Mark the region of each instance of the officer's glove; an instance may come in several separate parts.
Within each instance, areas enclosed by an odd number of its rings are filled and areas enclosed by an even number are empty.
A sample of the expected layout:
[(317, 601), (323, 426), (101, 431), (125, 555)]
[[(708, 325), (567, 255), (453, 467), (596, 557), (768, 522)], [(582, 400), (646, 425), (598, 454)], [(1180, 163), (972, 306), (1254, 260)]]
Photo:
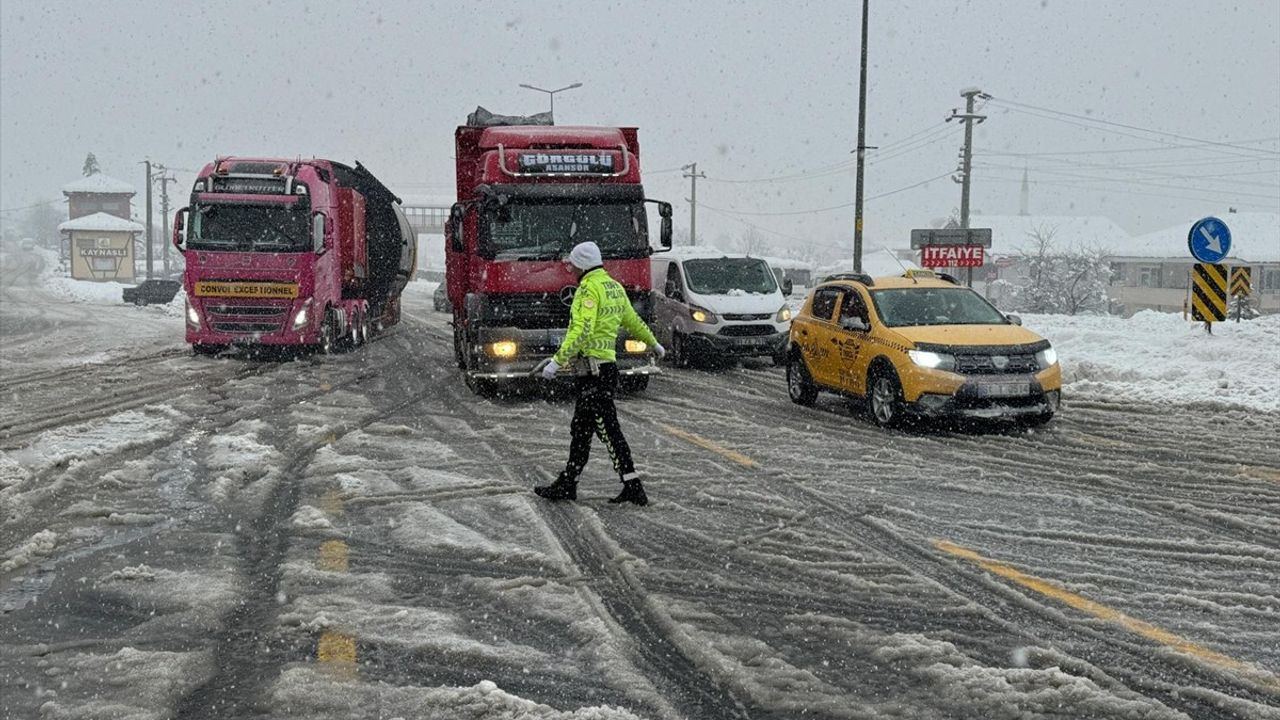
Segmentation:
[(548, 380), (554, 380), (560, 367), (560, 366), (553, 358), (548, 360), (542, 370), (542, 376)]
[(655, 343), (653, 347), (654, 354), (656, 359), (660, 361), (665, 357), (666, 351), (664, 347), (659, 343)]

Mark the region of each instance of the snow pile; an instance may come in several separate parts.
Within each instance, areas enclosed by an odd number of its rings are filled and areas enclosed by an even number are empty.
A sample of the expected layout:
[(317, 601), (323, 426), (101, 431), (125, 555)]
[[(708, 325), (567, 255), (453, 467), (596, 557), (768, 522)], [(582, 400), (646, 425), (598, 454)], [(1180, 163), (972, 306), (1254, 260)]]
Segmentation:
[(1063, 368), (1065, 398), (1094, 396), (1100, 398), (1160, 403), (1209, 403), (1274, 412), (1280, 411), (1280, 386), (1274, 380), (1280, 377), (1280, 315), (1265, 316), (1254, 321), (1214, 323), (1212, 336), (1204, 331), (1202, 324), (1183, 321), (1182, 315), (1144, 311), (1127, 319), (1111, 316), (1025, 315), (1023, 324), (1048, 339), (1056, 349)]
[(47, 720), (77, 720), (119, 718), (131, 720), (160, 720), (174, 716), (171, 707), (185, 695), (212, 677), (214, 667), (211, 654), (206, 652), (183, 653), (161, 651), (144, 651), (126, 647), (113, 654), (78, 654), (65, 659), (58, 657), (40, 659), (39, 664), (51, 678), (61, 678), (60, 689), (47, 692), (57, 698), (41, 705), (41, 717)]
[(302, 505), (295, 513), (292, 518), (291, 522), (294, 527), (302, 529), (310, 529), (314, 530), (329, 529), (333, 527), (331, 522), (326, 516), (324, 512), (317, 508), (309, 505)]
[(57, 544), (58, 536), (56, 532), (46, 529), (33, 535), (21, 545), (5, 553), (5, 560), (0, 565), (0, 573), (7, 573), (30, 564), (37, 558), (48, 555)]
[(342, 678), (313, 667), (299, 667), (283, 672), (273, 688), (273, 705), (289, 708), (291, 715), (297, 717), (331, 717), (336, 707), (346, 711), (340, 716), (354, 720), (393, 719), (436, 720), (457, 720), (461, 718), (483, 718), (487, 720), (639, 720), (639, 716), (625, 709), (601, 706), (565, 711), (525, 699), (504, 691), (491, 681), (484, 680), (470, 687), (396, 687), (380, 684), (365, 684), (346, 682)]

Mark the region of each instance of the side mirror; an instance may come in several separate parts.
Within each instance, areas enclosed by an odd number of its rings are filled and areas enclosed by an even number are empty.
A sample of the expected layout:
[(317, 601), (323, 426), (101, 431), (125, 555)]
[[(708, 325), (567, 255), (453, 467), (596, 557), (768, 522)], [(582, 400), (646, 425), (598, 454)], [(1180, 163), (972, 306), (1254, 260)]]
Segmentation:
[(183, 207), (176, 212), (173, 220), (172, 239), (173, 245), (180, 251), (184, 249), (185, 241), (185, 221), (189, 211), (189, 207)]
[(795, 287), (791, 278), (784, 278), (781, 286), (781, 290), (784, 297), (790, 297), (792, 294)]
[(449, 238), (450, 246), (453, 251), (461, 253), (465, 251), (465, 245), (463, 235), (465, 212), (464, 206), (460, 203), (456, 203), (451, 207), (449, 223), (446, 229)]
[(664, 290), (664, 295), (674, 299), (679, 293), (678, 286), (674, 280), (668, 280), (665, 285)]
[(318, 211), (312, 214), (312, 235), (313, 251), (318, 255), (323, 254), (326, 250), (325, 238), (326, 232), (326, 219), (324, 213)]
[(840, 326), (843, 330), (864, 332), (870, 329), (867, 323), (862, 317), (851, 317), (841, 319)]
[(1014, 325), (1020, 326), (1022, 325), (1022, 321), (1021, 317), (1015, 314), (1006, 315), (1008, 321)]

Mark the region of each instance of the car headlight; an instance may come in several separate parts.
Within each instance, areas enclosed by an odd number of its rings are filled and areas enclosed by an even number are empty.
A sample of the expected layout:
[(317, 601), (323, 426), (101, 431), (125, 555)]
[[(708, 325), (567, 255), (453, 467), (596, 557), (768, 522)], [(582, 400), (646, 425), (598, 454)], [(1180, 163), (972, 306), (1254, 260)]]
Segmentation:
[(309, 311), (312, 301), (311, 299), (307, 299), (296, 313), (292, 326), (293, 331), (297, 332), (304, 328), (308, 324), (309, 318)]
[(715, 324), (719, 321), (714, 313), (701, 307), (694, 306), (690, 308), (691, 318), (696, 322), (706, 324)]
[(775, 317), (775, 321), (780, 323), (790, 321), (792, 317), (792, 313), (789, 307), (784, 306), (777, 313)]
[(1048, 369), (1058, 362), (1056, 351), (1051, 347), (1048, 347), (1036, 353), (1036, 360), (1040, 369)]
[(627, 353), (644, 353), (648, 348), (647, 344), (642, 341), (631, 339), (627, 339), (624, 343), (624, 348)]
[(955, 366), (955, 359), (953, 355), (928, 351), (914, 350), (909, 350), (908, 354), (913, 363), (919, 366), (932, 369), (947, 370), (954, 370)]

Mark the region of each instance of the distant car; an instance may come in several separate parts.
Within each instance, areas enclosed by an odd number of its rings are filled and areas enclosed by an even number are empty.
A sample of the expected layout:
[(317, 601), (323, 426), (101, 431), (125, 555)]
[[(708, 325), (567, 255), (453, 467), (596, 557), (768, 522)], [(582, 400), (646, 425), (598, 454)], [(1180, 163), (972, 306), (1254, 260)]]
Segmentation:
[(433, 309), (438, 312), (448, 313), (452, 312), (451, 304), (448, 298), (448, 291), (446, 283), (442, 281), (433, 293)]
[(25, 251), (35, 250), (36, 246), (36, 242), (34, 238), (27, 237), (20, 240), (20, 248)]
[(137, 305), (158, 304), (166, 304), (171, 302), (182, 285), (180, 281), (156, 279), (145, 280), (135, 287), (125, 288), (122, 293), (124, 302)]
[(899, 425), (907, 415), (979, 418), (1014, 418), (1030, 426), (1048, 422), (1059, 407), (1062, 377), (1055, 352), (1047, 340), (1021, 326), (1018, 317), (1004, 315), (979, 294), (948, 277), (916, 269), (904, 276), (877, 278), (855, 273), (832, 276), (814, 289), (792, 324), (786, 374), (790, 398), (799, 405), (812, 405), (820, 389), (864, 399), (871, 418), (879, 426)]

